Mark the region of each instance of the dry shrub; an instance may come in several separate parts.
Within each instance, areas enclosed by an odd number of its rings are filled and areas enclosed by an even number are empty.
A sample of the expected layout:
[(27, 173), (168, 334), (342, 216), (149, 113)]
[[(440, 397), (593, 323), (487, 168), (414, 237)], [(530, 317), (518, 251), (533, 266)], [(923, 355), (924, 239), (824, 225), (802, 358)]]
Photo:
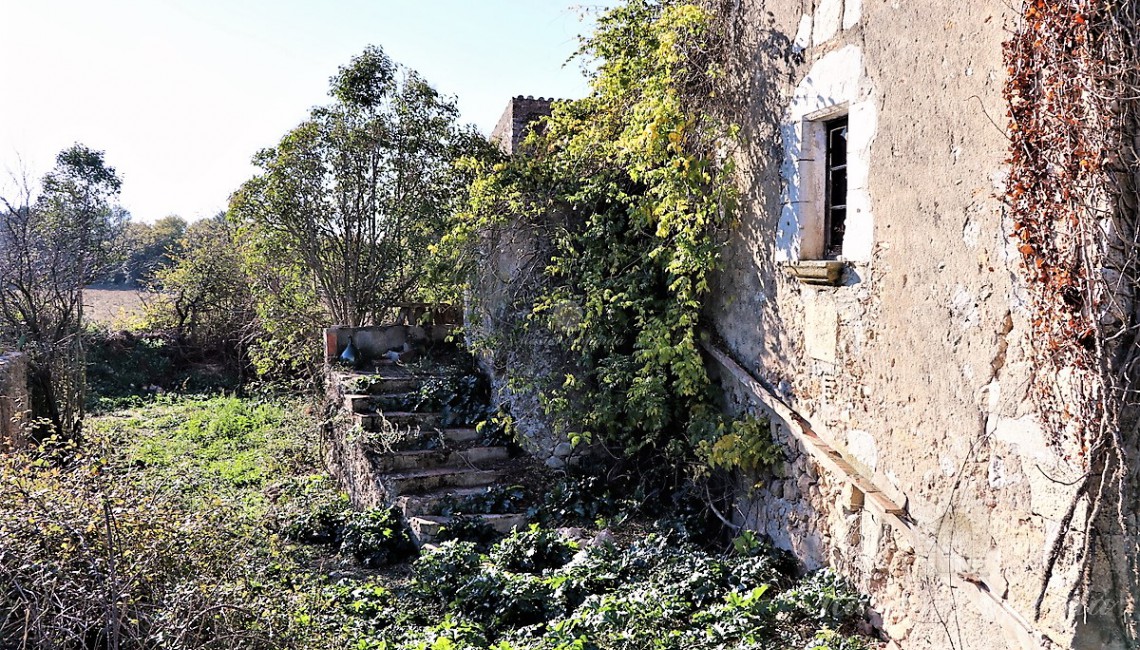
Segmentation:
[(124, 477), (110, 475), (97, 457), (62, 463), (43, 453), (7, 456), (0, 463), (0, 644), (4, 648), (255, 648), (282, 647), (284, 610), (267, 601), (250, 574), (249, 523), (222, 502), (184, 508), (173, 494), (155, 493)]

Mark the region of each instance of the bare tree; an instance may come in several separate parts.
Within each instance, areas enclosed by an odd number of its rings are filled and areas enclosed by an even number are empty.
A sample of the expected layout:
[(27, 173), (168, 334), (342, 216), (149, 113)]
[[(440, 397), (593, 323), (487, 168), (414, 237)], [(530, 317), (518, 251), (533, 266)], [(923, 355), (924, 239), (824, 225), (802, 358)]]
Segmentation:
[(13, 199), (0, 197), (3, 210), (0, 214), (0, 342), (27, 351), (31, 361), (30, 386), (34, 436), (40, 439), (53, 434), (73, 440), (80, 437), (85, 389), (83, 342), (83, 289), (103, 268), (116, 230), (122, 226), (123, 213), (111, 209), (111, 201), (122, 185), (113, 168), (106, 166), (102, 153), (77, 144), (58, 154), (55, 167), (43, 178), (39, 195), (33, 198), (29, 182), (21, 181), (20, 195)]

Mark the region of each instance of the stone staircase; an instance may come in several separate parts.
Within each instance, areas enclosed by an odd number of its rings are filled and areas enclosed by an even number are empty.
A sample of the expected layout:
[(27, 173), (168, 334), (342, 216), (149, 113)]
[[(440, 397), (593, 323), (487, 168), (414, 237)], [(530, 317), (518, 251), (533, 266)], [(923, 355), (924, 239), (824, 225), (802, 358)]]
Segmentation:
[[(452, 425), (453, 415), (424, 405), (424, 385), (445, 381), (454, 374), (445, 364), (419, 363), (412, 367), (382, 361), (364, 370), (330, 369), (330, 396), (341, 404), (341, 421), (350, 423), (345, 431), (334, 431), (329, 462), (357, 508), (395, 506), (402, 514), (418, 547), (435, 542), (441, 531), (456, 519), (449, 513), (466, 510), (459, 504), (477, 499), (496, 486), (510, 485), (533, 464), (531, 460), (513, 452), (504, 442), (489, 439), (476, 428)], [(525, 512), (463, 515), (469, 521), (474, 520), (502, 534), (527, 524)]]

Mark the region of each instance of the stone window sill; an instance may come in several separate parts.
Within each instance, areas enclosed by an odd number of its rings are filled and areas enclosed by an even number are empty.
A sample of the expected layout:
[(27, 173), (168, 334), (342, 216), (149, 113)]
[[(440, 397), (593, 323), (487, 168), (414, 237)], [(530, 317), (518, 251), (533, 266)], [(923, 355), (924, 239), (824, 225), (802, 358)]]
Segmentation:
[(806, 260), (786, 264), (785, 269), (790, 275), (805, 284), (820, 286), (838, 286), (842, 284), (843, 271), (845, 266), (845, 262), (836, 260)]

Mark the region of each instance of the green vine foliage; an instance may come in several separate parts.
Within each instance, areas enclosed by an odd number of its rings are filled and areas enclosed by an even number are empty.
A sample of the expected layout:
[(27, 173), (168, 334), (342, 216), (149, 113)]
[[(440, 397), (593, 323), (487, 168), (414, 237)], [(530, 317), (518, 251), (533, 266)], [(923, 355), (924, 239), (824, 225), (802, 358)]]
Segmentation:
[(737, 420), (725, 427), (722, 435), (714, 441), (701, 441), (700, 448), (701, 454), (711, 467), (729, 470), (738, 469), (747, 475), (754, 477), (783, 461), (783, 450), (771, 437), (769, 419), (748, 416)]
[(655, 451), (674, 457), (691, 456), (699, 440), (715, 431), (718, 413), (710, 398), (710, 382), (698, 348), (698, 329), (703, 299), (719, 257), (714, 235), (736, 202), (727, 152), (736, 130), (701, 108), (713, 97), (721, 70), (710, 54), (715, 37), (713, 16), (695, 3), (674, 1), (631, 0), (601, 16), (595, 33), (585, 40), (580, 54), (596, 62), (588, 98), (556, 104), (552, 114), (524, 143), (524, 155), (480, 163), (468, 209), (444, 244), (471, 246), (480, 232), (509, 225), (548, 223), (554, 252), (545, 268), (528, 327), (543, 326), (571, 353), (575, 370), (545, 394), (547, 407), (571, 441), (599, 442), (628, 457)]

